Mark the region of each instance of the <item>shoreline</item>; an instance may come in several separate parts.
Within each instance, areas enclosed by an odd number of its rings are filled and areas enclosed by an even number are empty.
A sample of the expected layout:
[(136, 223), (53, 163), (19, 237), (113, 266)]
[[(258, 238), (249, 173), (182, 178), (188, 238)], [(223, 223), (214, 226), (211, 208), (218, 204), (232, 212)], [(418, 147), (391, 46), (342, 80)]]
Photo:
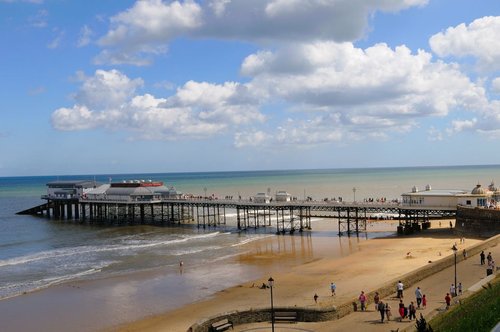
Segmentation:
[[(372, 239), (359, 243), (359, 250), (348, 255), (337, 258), (324, 257), (293, 266), (289, 270), (272, 275), (275, 280), (275, 306), (292, 307), (296, 305), (313, 308), (344, 304), (357, 296), (360, 290), (368, 292), (389, 281), (426, 265), (431, 261), (436, 261), (452, 254), (451, 245), (459, 240), (448, 227), (438, 228), (438, 221), (433, 221), (433, 228), (411, 236), (399, 237), (392, 236)], [(174, 310), (103, 330), (106, 331), (157, 331), (161, 330), (184, 331), (197, 322), (212, 316), (231, 311), (268, 307), (268, 292), (257, 287), (268, 279), (263, 271), (261, 278), (224, 289), (210, 298), (190, 304)], [(467, 238), (465, 244), (459, 244), (460, 250), (483, 240)], [(333, 299), (330, 295), (329, 282), (337, 283), (337, 295)], [(313, 294), (319, 294), (318, 304), (314, 303)], [(394, 226), (399, 221), (390, 221)], [(442, 224), (447, 225), (448, 221)]]
[[(236, 246), (238, 254), (224, 257), (213, 257), (212, 264), (197, 265), (194, 261), (184, 261), (183, 274), (179, 270), (179, 266), (165, 266), (130, 273), (79, 280), (71, 280), (0, 301), (0, 318), (7, 323), (2, 327), (7, 331), (34, 331), (42, 329), (56, 331), (97, 331), (112, 328), (175, 310), (184, 306), (215, 297), (229, 287), (254, 280), (270, 271), (277, 274), (287, 271), (294, 266), (312, 262), (327, 255), (345, 256), (358, 249), (358, 242), (364, 242), (370, 235), (364, 234), (359, 238), (337, 237), (334, 225), (330, 220), (318, 220), (313, 231), (291, 236), (277, 236), (273, 234)], [(380, 231), (394, 233), (395, 228), (386, 223), (381, 222), (376, 226), (384, 226)], [(23, 319), (26, 314), (31, 316), (30, 322)]]

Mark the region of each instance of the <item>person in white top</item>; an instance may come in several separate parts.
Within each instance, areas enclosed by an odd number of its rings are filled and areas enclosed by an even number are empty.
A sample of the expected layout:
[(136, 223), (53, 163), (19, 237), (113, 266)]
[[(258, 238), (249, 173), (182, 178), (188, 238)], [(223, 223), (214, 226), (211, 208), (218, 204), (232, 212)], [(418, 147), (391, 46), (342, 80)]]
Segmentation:
[(403, 292), (404, 286), (402, 282), (400, 281), (398, 281), (397, 286), (397, 297), (401, 299), (402, 297), (403, 299)]

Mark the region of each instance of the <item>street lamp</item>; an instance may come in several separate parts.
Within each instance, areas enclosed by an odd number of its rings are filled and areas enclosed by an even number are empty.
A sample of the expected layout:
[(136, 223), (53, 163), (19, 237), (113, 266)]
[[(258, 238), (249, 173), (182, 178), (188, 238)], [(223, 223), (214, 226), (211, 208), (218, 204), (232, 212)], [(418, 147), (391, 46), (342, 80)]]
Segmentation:
[(273, 290), (274, 280), (271, 276), (268, 280), (268, 286), (270, 287), (271, 301), (271, 318), (272, 328), (272, 332), (274, 332), (274, 322), (275, 322), (274, 318), (274, 314), (273, 297)]
[(456, 296), (457, 296), (457, 253), (458, 249), (454, 244), (452, 248), (452, 249), (454, 252), (454, 288), (454, 294), (451, 295)]
[(356, 190), (357, 190), (354, 186), (352, 190), (353, 191), (354, 197), (354, 202), (356, 202)]

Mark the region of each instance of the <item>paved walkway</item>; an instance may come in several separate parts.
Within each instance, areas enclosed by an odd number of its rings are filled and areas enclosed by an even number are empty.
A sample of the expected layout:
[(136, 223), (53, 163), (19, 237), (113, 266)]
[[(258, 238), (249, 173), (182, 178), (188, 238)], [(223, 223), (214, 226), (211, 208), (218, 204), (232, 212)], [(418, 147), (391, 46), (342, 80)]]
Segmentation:
[[(375, 311), (374, 304), (368, 305), (368, 310), (364, 312), (354, 312), (340, 319), (326, 322), (304, 323), (283, 323), (275, 324), (275, 331), (306, 331), (323, 332), (346, 331), (393, 331), (414, 330), (415, 322), (407, 319), (399, 322), (398, 305), (399, 301), (395, 293), (383, 299), (384, 303), (388, 302), (392, 308), (392, 316), (390, 322), (380, 323), (380, 313)], [(427, 298), (427, 308), (417, 310), (417, 319), (421, 312), (427, 320), (444, 309), (445, 305), (444, 298), (454, 280), (454, 266), (451, 266), (421, 281), (405, 290), (404, 295), (404, 303), (407, 307), (412, 300), (416, 306), (415, 290), (418, 285)], [(457, 264), (457, 282), (461, 282), (465, 293), (451, 300), (453, 306), (462, 298), (472, 294), (468, 289), (477, 284), (486, 278), (486, 267), (480, 265), (479, 255), (475, 255)], [(271, 323), (256, 323), (236, 326), (233, 331), (271, 331)], [(486, 255), (490, 250), (495, 261), (500, 262), (500, 244), (485, 250)]]

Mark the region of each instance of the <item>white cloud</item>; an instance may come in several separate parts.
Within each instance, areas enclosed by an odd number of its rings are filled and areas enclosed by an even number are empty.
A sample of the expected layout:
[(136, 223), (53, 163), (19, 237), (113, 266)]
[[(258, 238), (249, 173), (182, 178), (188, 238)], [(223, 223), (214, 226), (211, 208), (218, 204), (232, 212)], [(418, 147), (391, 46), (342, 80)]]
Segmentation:
[(226, 7), (231, 1), (232, 0), (211, 0), (208, 4), (209, 7), (212, 8), (213, 11), (216, 17), (219, 17), (223, 15), (225, 11)]
[(93, 31), (86, 25), (82, 27), (80, 31), (80, 35), (77, 43), (77, 47), (82, 47), (86, 46), (91, 42), (91, 38), (93, 34)]
[[(331, 120), (333, 115), (339, 125), (351, 132), (376, 134), (381, 136), (389, 130), (401, 132), (408, 131), (417, 124), (420, 118), (432, 116), (445, 116), (457, 108), (471, 109), (486, 103), (485, 92), (483, 88), (474, 84), (453, 65), (449, 65), (438, 61), (433, 63), (431, 54), (421, 51), (414, 54), (404, 45), (393, 49), (384, 44), (378, 44), (366, 49), (356, 48), (350, 43), (318, 42), (308, 44), (290, 45), (274, 52), (264, 51), (248, 56), (242, 64), (242, 73), (252, 78), (249, 85), (256, 95), (265, 95), (269, 98), (279, 98), (289, 104), (295, 112), (323, 113)], [(318, 141), (331, 136), (323, 134)]]
[(446, 131), (450, 134), (453, 134), (467, 130), (473, 129), (476, 125), (477, 124), (477, 120), (478, 119), (474, 118), (470, 120), (453, 120), (451, 124), (451, 128), (450, 128)]
[(167, 104), (171, 105), (185, 107), (191, 107), (199, 110), (199, 117), (210, 122), (229, 122), (235, 124), (244, 124), (256, 121), (260, 122), (264, 120), (264, 116), (258, 111), (258, 101), (245, 86), (238, 83), (228, 82), (222, 85), (215, 85), (204, 82), (200, 82), (189, 81), (182, 87), (177, 90), (176, 96), (170, 99)]
[(188, 0), (183, 2), (175, 1), (168, 4), (160, 0), (142, 0), (135, 3), (133, 7), (111, 18), (112, 28), (97, 42), (106, 49), (96, 57), (96, 63), (111, 63), (116, 64), (127, 63), (143, 65), (150, 61), (141, 62), (140, 58), (148, 54), (163, 54), (167, 49), (166, 43), (172, 38), (197, 27), (201, 24), (201, 8), (196, 2)]
[(377, 11), (394, 12), (415, 6), (424, 6), (428, 0), (292, 0), (214, 0), (198, 3), (193, 0), (167, 2), (159, 0), (143, 0), (137, 2), (130, 8), (112, 17), (110, 30), (98, 42), (105, 49), (97, 58), (98, 63), (141, 63), (137, 60), (150, 54), (157, 54), (165, 52), (169, 41), (177, 37), (235, 39), (255, 42), (266, 41), (295, 41), (318, 40), (351, 41), (363, 37), (368, 25), (368, 18)]
[(239, 132), (235, 134), (235, 139), (234, 143), (237, 148), (240, 148), (248, 146), (255, 146), (253, 147), (261, 146), (266, 144), (268, 140), (272, 139), (271, 136), (262, 131), (257, 131), (253, 132)]
[(455, 27), (449, 27), (445, 32), (441, 32), (431, 37), (429, 41), (433, 51), (441, 57), (450, 56), (460, 57), (471, 56), (475, 57), (481, 70), (496, 70), (500, 69), (500, 39), (496, 37), (500, 34), (500, 16), (490, 16), (477, 19), (468, 25), (463, 23)]
[[(482, 83), (474, 83), (455, 65), (433, 60), (432, 55), (424, 51), (413, 53), (404, 45), (393, 49), (384, 44), (377, 44), (365, 49), (356, 48), (352, 43), (314, 42), (287, 44), (273, 51), (263, 50), (248, 56), (242, 63), (241, 72), (248, 77), (248, 83), (227, 82), (220, 84), (191, 81), (176, 89), (173, 95), (162, 98), (137, 94), (137, 90), (144, 85), (142, 79), (131, 79), (117, 70), (98, 70), (91, 78), (81, 75), (82, 86), (75, 95), (75, 108), (65, 108), (54, 112), (53, 120), (55, 128), (61, 128), (60, 122), (72, 130), (100, 127), (105, 128), (120, 127), (130, 131), (138, 138), (173, 139), (179, 137), (205, 137), (222, 133), (236, 133), (235, 146), (267, 144), (283, 144), (306, 145), (366, 139), (388, 139), (391, 135), (409, 132), (425, 118), (450, 116), (454, 111), (473, 112), (478, 119), (486, 119), (490, 122), (500, 123), (500, 116), (494, 117), (500, 109), (487, 99)], [(272, 117), (276, 118), (272, 112), (268, 117), (260, 111), (267, 105), (280, 105), (290, 112), (290, 119), (265, 130), (257, 126)], [(467, 123), (456, 121), (448, 133), (455, 133), (467, 129)], [(490, 130), (478, 120), (470, 128)], [(443, 136), (436, 132), (431, 132), (431, 137), (438, 139)], [(55, 121), (58, 116), (65, 121)]]
[(55, 111), (52, 115), (52, 123), (54, 127), (59, 130), (66, 131), (80, 130), (94, 128), (97, 124), (95, 115), (86, 106), (76, 105), (71, 108), (60, 108)]
[(500, 77), (496, 77), (498, 78), (494, 78), (491, 83), (491, 88), (492, 92), (499, 94), (500, 94)]
[(82, 83), (81, 87), (74, 97), (76, 104), (69, 108), (64, 107), (56, 110), (52, 115), (52, 125), (59, 130), (81, 130), (98, 128), (121, 129), (131, 132), (134, 138), (147, 139), (176, 139), (181, 137), (202, 138), (219, 134), (224, 134), (226, 130), (232, 131), (243, 125), (264, 121), (264, 117), (258, 110), (259, 101), (249, 94), (246, 87), (238, 83), (228, 82), (222, 85), (191, 81), (179, 88), (173, 96), (162, 98), (157, 98), (150, 94), (138, 95), (135, 91), (144, 84), (141, 78), (131, 79), (119, 71), (115, 70), (97, 70), (93, 76), (87, 77), (81, 73), (77, 75)]
[(134, 96), (137, 89), (143, 86), (143, 80), (139, 78), (132, 80), (118, 70), (113, 70), (107, 71), (98, 69), (92, 77), (86, 77), (81, 73), (79, 78), (82, 82), (82, 85), (79, 91), (75, 96), (77, 103), (81, 105), (86, 105), (93, 109), (116, 109), (128, 101)]
[[(315, 43), (291, 44), (273, 51), (263, 50), (249, 56), (243, 61), (241, 72), (251, 79), (248, 86), (254, 93), (269, 101), (281, 100), (289, 109), (296, 120), (288, 120), (277, 128), (268, 130), (266, 143), (304, 145), (367, 139), (386, 139), (395, 134), (408, 132), (419, 125), (422, 119), (433, 117), (448, 117), (456, 111), (472, 112), (482, 119), (490, 118), (487, 122), (500, 123), (492, 114), (500, 113), (494, 111), (493, 102), (488, 101), (482, 83), (474, 83), (455, 65), (433, 60), (432, 55), (424, 51), (413, 53), (404, 45), (392, 49), (383, 43), (364, 49), (357, 48), (351, 43), (316, 42)], [(478, 121), (472, 123), (455, 121), (449, 133), (456, 133), (467, 128), (477, 128)], [(428, 133), (431, 140), (441, 140), (443, 135), (432, 128)], [(237, 137), (236, 146), (256, 145)], [(483, 125), (480, 130), (489, 130)]]

